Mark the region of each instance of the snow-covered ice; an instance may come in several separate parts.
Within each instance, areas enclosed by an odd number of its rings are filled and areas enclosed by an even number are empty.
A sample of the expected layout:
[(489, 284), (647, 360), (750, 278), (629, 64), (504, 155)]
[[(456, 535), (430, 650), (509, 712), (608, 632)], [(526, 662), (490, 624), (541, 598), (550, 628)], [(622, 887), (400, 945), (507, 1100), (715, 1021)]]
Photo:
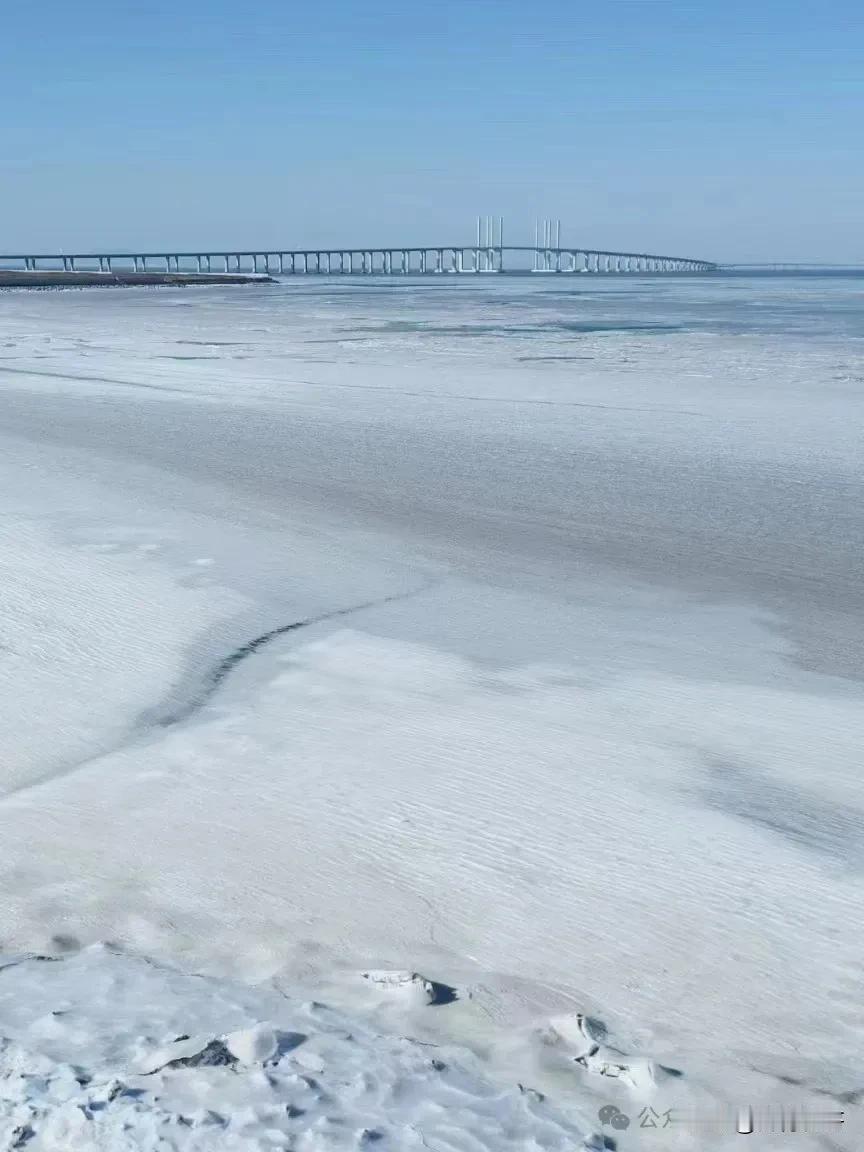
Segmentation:
[(0, 1043), (0, 1145), (5, 1149), (141, 1152), (271, 1149), (325, 1150), (356, 1149), (539, 1149), (560, 1152), (603, 1147), (537, 1093), (515, 1084), (502, 1090), (485, 1081), (478, 1060), (466, 1051), (386, 1035), (313, 1001), (296, 1001), (274, 991), (246, 988), (225, 981), (187, 976), (96, 947), (56, 963), (27, 957), (1, 970), (0, 1001), (4, 1033)]
[[(856, 281), (719, 281), (590, 284), (303, 284), (231, 290), (4, 295), (0, 328), (0, 953), (60, 956), (0, 968), (1, 1105), (33, 1147), (145, 1147), (169, 1136), (177, 1148), (291, 1146), (308, 1130), (309, 1147), (354, 1147), (368, 1128), (394, 1148), (423, 1147), (576, 1147), (601, 1130), (600, 1107), (708, 1108), (749, 1103), (846, 1108), (846, 1128), (800, 1139), (800, 1147), (858, 1147), (864, 1054), (862, 692), (862, 301)], [(95, 1110), (69, 1067), (111, 1085), (176, 1043), (229, 1061), (158, 1068), (161, 1100), (122, 1094)], [(291, 1077), (336, 1076), (301, 1116), (267, 1120)], [(307, 999), (358, 1040), (282, 1049), (282, 1033), (310, 1033)], [(429, 1087), (430, 1044), (454, 1051), (459, 1086)], [(234, 1118), (220, 1127), (176, 1118), (209, 1113), (229, 1082)], [(412, 1110), (428, 1094), (442, 1114), (467, 1101), (445, 1131)], [(636, 1123), (613, 1135), (621, 1149), (659, 1147)], [(663, 1148), (693, 1148), (692, 1131), (664, 1130)], [(699, 1136), (699, 1148), (735, 1146), (721, 1131)], [(359, 1059), (376, 1085), (349, 1092)]]

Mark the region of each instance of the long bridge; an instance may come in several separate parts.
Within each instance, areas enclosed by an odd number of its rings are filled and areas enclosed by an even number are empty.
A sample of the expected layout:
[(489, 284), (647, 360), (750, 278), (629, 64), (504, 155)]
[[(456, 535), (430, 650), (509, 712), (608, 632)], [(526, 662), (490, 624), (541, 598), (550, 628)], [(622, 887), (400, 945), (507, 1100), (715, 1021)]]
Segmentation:
[(374, 246), (288, 249), (254, 248), (155, 252), (113, 251), (70, 253), (28, 253), (0, 255), (0, 268), (34, 273), (51, 271), (103, 273), (107, 276), (121, 272), (144, 273), (247, 273), (255, 275), (364, 274), (400, 275), (501, 273), (516, 260), (520, 270), (528, 267), (538, 273), (701, 273), (715, 271), (720, 266), (710, 261), (641, 252), (616, 251), (560, 244), (560, 220), (555, 235), (551, 221), (538, 222), (534, 245), (504, 245), (502, 219), (478, 218), (476, 244)]

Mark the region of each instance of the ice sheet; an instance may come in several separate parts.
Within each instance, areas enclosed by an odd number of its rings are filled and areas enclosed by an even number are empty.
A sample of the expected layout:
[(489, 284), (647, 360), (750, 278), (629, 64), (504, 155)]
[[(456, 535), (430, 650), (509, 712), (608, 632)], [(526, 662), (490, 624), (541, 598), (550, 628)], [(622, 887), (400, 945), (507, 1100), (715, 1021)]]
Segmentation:
[[(775, 287), (766, 322), (744, 322), (748, 308), (697, 282), (659, 298), (634, 281), (630, 289), (550, 292), (519, 282), (490, 289), (278, 286), (270, 290), (12, 296), (0, 322), (3, 526), (1, 862), (4, 882), (0, 942), (6, 951), (109, 940), (133, 952), (234, 979), (272, 979), (373, 1016), (355, 977), (369, 967), (423, 972), (460, 992), (433, 1015), (384, 1012), (387, 1029), (472, 1047), (498, 1083), (528, 1080), (583, 1116), (606, 1102), (846, 1102), (852, 1126), (862, 1056), (861, 617), (861, 350), (849, 330), (853, 289)], [(550, 1020), (579, 1011), (602, 1019), (619, 1062), (655, 1071), (611, 1080), (582, 1065), (546, 1061)], [(822, 329), (789, 319), (823, 311)]]

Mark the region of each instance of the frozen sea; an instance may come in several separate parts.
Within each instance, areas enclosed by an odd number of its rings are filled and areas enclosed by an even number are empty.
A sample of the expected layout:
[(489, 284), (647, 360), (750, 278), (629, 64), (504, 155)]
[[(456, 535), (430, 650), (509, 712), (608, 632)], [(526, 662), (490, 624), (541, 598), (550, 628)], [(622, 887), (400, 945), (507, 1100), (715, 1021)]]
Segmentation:
[[(471, 1128), (488, 1103), (424, 1143), (375, 1128), (380, 1148), (576, 1148), (562, 1132), (603, 1133), (622, 1150), (739, 1147), (730, 1129), (692, 1127), (719, 1105), (846, 1111), (845, 1123), (797, 1137), (801, 1149), (853, 1149), (864, 1143), (864, 615), (864, 277), (703, 277), (325, 278), (247, 287), (0, 292), (0, 953), (63, 956), (73, 984), (101, 986), (90, 970), (128, 957), (129, 978), (104, 976), (108, 987), (136, 999), (141, 961), (231, 987), (322, 1001), (383, 1034), (452, 1047), (497, 1091), (529, 1084), (564, 1116)], [(72, 1059), (45, 1040), (28, 963), (0, 970), (0, 1038), (43, 1059)], [(366, 971), (415, 971), (453, 991), (448, 1004), (430, 1005)], [(691, 1110), (659, 1136), (635, 1119), (645, 1107)], [(168, 1144), (178, 1148), (308, 1147), (267, 1142), (256, 1128), (245, 1142)], [(597, 1109), (611, 1102), (634, 1119), (626, 1132), (601, 1125)], [(788, 1136), (762, 1133), (760, 1150), (788, 1147)], [(118, 1020), (137, 1037), (138, 1016), (118, 1006)], [(43, 1132), (31, 1152), (68, 1146)]]

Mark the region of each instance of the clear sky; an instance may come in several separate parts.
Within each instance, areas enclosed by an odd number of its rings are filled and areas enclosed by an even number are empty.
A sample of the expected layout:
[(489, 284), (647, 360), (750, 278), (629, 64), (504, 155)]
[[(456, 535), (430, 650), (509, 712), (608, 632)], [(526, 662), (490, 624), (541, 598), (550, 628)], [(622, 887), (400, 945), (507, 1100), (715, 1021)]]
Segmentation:
[(529, 241), (536, 215), (561, 216), (565, 242), (737, 260), (783, 259), (864, 261), (864, 3), (849, 0), (403, 0), (3, 0), (0, 29), (0, 251), (132, 246), (141, 248), (457, 242), (471, 238), (477, 212), (503, 214), (510, 241)]

